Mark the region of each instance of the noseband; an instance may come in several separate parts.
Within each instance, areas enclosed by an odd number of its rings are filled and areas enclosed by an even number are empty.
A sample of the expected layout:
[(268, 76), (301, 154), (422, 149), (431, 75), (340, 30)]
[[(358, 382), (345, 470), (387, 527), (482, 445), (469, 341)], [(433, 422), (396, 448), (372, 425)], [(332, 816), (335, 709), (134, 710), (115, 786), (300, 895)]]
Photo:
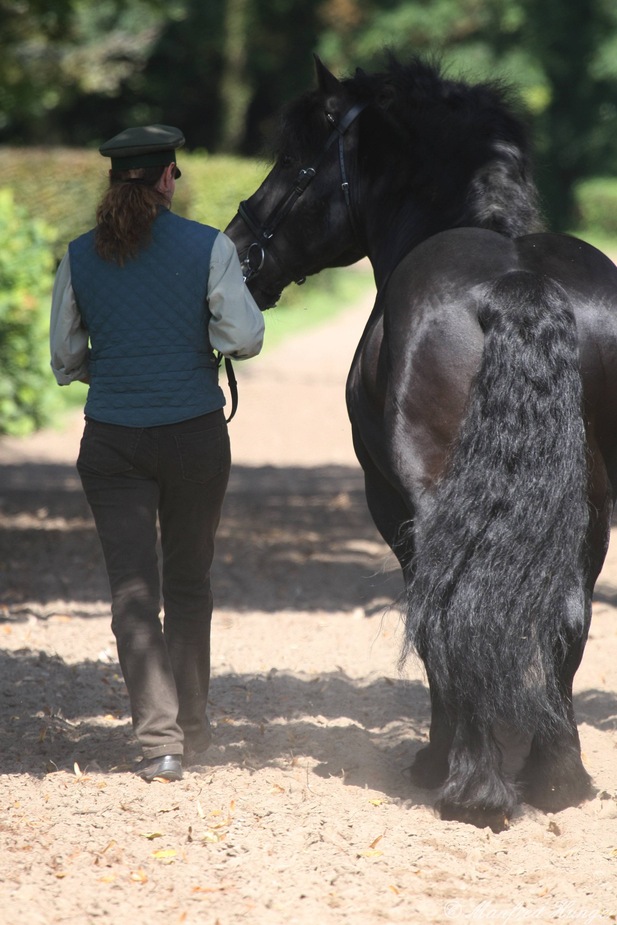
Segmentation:
[[(353, 212), (350, 189), (345, 162), (344, 143), (345, 134), (368, 103), (357, 103), (348, 110), (337, 124), (331, 114), (327, 112), (327, 118), (333, 127), (314, 165), (300, 170), (290, 191), (282, 196), (263, 223), (256, 218), (247, 201), (241, 201), (237, 212), (256, 238), (249, 246), (242, 262), (242, 268), (245, 281), (255, 277), (263, 267), (266, 255), (266, 251), (279, 227), (291, 211), (298, 198), (303, 194), (317, 174), (319, 168), (325, 156), (334, 143), (338, 141), (341, 188), (347, 208), (351, 226), (355, 236), (358, 237), (357, 226)], [(305, 279), (301, 278), (294, 281), (300, 285)]]

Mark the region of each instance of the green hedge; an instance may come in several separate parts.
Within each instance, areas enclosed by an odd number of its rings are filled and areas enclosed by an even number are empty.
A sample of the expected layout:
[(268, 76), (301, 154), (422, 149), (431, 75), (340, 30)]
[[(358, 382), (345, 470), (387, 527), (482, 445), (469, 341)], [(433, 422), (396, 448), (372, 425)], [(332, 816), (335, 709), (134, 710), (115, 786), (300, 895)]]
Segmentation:
[(13, 189), (16, 203), (27, 211), (30, 216), (42, 219), (55, 231), (54, 255), (58, 261), (64, 253), (71, 239), (92, 227), (96, 204), (105, 186), (105, 175), (92, 153), (68, 149), (26, 149), (0, 148), (0, 174), (3, 184)]
[(257, 161), (228, 156), (211, 156), (201, 153), (190, 154), (181, 157), (182, 177), (176, 185), (176, 199), (174, 199), (174, 208), (177, 212), (195, 220), (205, 222), (223, 230), (235, 215), (239, 202), (252, 194), (264, 178), (268, 170), (267, 165)]
[(31, 220), (22, 207), (16, 206), (12, 190), (4, 188), (0, 190), (0, 433), (22, 435), (49, 423), (58, 407), (58, 401), (49, 367), (48, 328), (50, 280), (53, 268), (52, 246), (54, 238), (52, 230), (41, 219)]
[[(75, 149), (49, 148), (20, 149), (5, 147), (0, 149), (0, 173), (3, 185), (13, 188), (16, 202), (32, 216), (43, 218), (57, 233), (53, 252), (58, 260), (63, 255), (70, 240), (93, 226), (96, 207), (106, 187), (109, 162), (94, 151)], [(183, 172), (181, 180), (177, 183), (173, 209), (180, 214), (224, 229), (235, 213), (239, 201), (252, 193), (268, 171), (266, 165), (250, 160), (196, 153), (180, 155), (179, 159)]]
[[(93, 226), (96, 207), (106, 187), (109, 162), (93, 150), (57, 148), (20, 148), (0, 147), (0, 168), (3, 184), (13, 188), (16, 202), (32, 216), (42, 218), (55, 232), (53, 250), (55, 261), (59, 262), (71, 240)], [(178, 214), (224, 229), (236, 213), (239, 202), (252, 194), (270, 169), (265, 162), (230, 156), (209, 155), (204, 152), (188, 153), (181, 151), (178, 158), (183, 174), (175, 189), (174, 209)], [(280, 308), (302, 310), (304, 306), (326, 296), (333, 308), (339, 301), (349, 299), (349, 291), (356, 291), (358, 276), (344, 283), (345, 271), (331, 270), (311, 278), (304, 287), (289, 286), (279, 303)], [(293, 328), (296, 321), (289, 319)]]

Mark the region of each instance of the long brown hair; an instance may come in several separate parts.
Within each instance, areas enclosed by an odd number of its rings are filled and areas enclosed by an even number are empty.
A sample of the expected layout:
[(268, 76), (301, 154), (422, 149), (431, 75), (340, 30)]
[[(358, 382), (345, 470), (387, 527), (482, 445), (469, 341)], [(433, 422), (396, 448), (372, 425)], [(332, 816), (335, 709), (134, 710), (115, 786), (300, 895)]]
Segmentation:
[(110, 171), (110, 183), (97, 209), (96, 216), (95, 249), (103, 259), (118, 263), (121, 267), (129, 259), (134, 258), (143, 247), (149, 242), (153, 223), (160, 211), (161, 207), (168, 208), (170, 203), (156, 186), (165, 168), (157, 166), (121, 171)]

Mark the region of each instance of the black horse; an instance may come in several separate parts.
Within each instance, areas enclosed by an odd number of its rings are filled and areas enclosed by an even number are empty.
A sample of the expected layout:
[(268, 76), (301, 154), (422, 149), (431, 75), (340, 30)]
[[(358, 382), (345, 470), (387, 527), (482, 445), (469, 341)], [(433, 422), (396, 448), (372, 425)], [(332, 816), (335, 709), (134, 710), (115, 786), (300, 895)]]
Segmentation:
[[(355, 448), (364, 471), (368, 505), (378, 529), (401, 561), (407, 594), (405, 656), (414, 649), (425, 664), (432, 704), (430, 743), (416, 755), (411, 774), (416, 785), (439, 788), (440, 816), (503, 829), (519, 798), (550, 812), (578, 803), (591, 793), (590, 779), (582, 764), (571, 689), (587, 638), (593, 589), (605, 556), (617, 479), (617, 268), (602, 253), (576, 238), (541, 232), (525, 129), (503, 88), (444, 80), (437, 68), (417, 60), (405, 66), (392, 59), (383, 73), (364, 73), (339, 81), (318, 61), (318, 87), (291, 104), (283, 118), (272, 170), (226, 230), (238, 247), (253, 294), (262, 309), (274, 305), (285, 286), (325, 267), (347, 265), (368, 254), (374, 270), (377, 298), (348, 375), (347, 400)], [(501, 742), (526, 738), (527, 755), (516, 776), (506, 766)]]

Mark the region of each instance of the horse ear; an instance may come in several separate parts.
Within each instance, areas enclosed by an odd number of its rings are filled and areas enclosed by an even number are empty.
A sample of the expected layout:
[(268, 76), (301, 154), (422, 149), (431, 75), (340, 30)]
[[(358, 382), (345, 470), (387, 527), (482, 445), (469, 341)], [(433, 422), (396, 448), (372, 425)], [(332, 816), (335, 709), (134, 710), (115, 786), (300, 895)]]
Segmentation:
[(314, 54), (315, 65), (318, 84), (319, 89), (326, 95), (336, 94), (340, 88), (340, 83), (336, 77), (327, 69), (318, 56)]

